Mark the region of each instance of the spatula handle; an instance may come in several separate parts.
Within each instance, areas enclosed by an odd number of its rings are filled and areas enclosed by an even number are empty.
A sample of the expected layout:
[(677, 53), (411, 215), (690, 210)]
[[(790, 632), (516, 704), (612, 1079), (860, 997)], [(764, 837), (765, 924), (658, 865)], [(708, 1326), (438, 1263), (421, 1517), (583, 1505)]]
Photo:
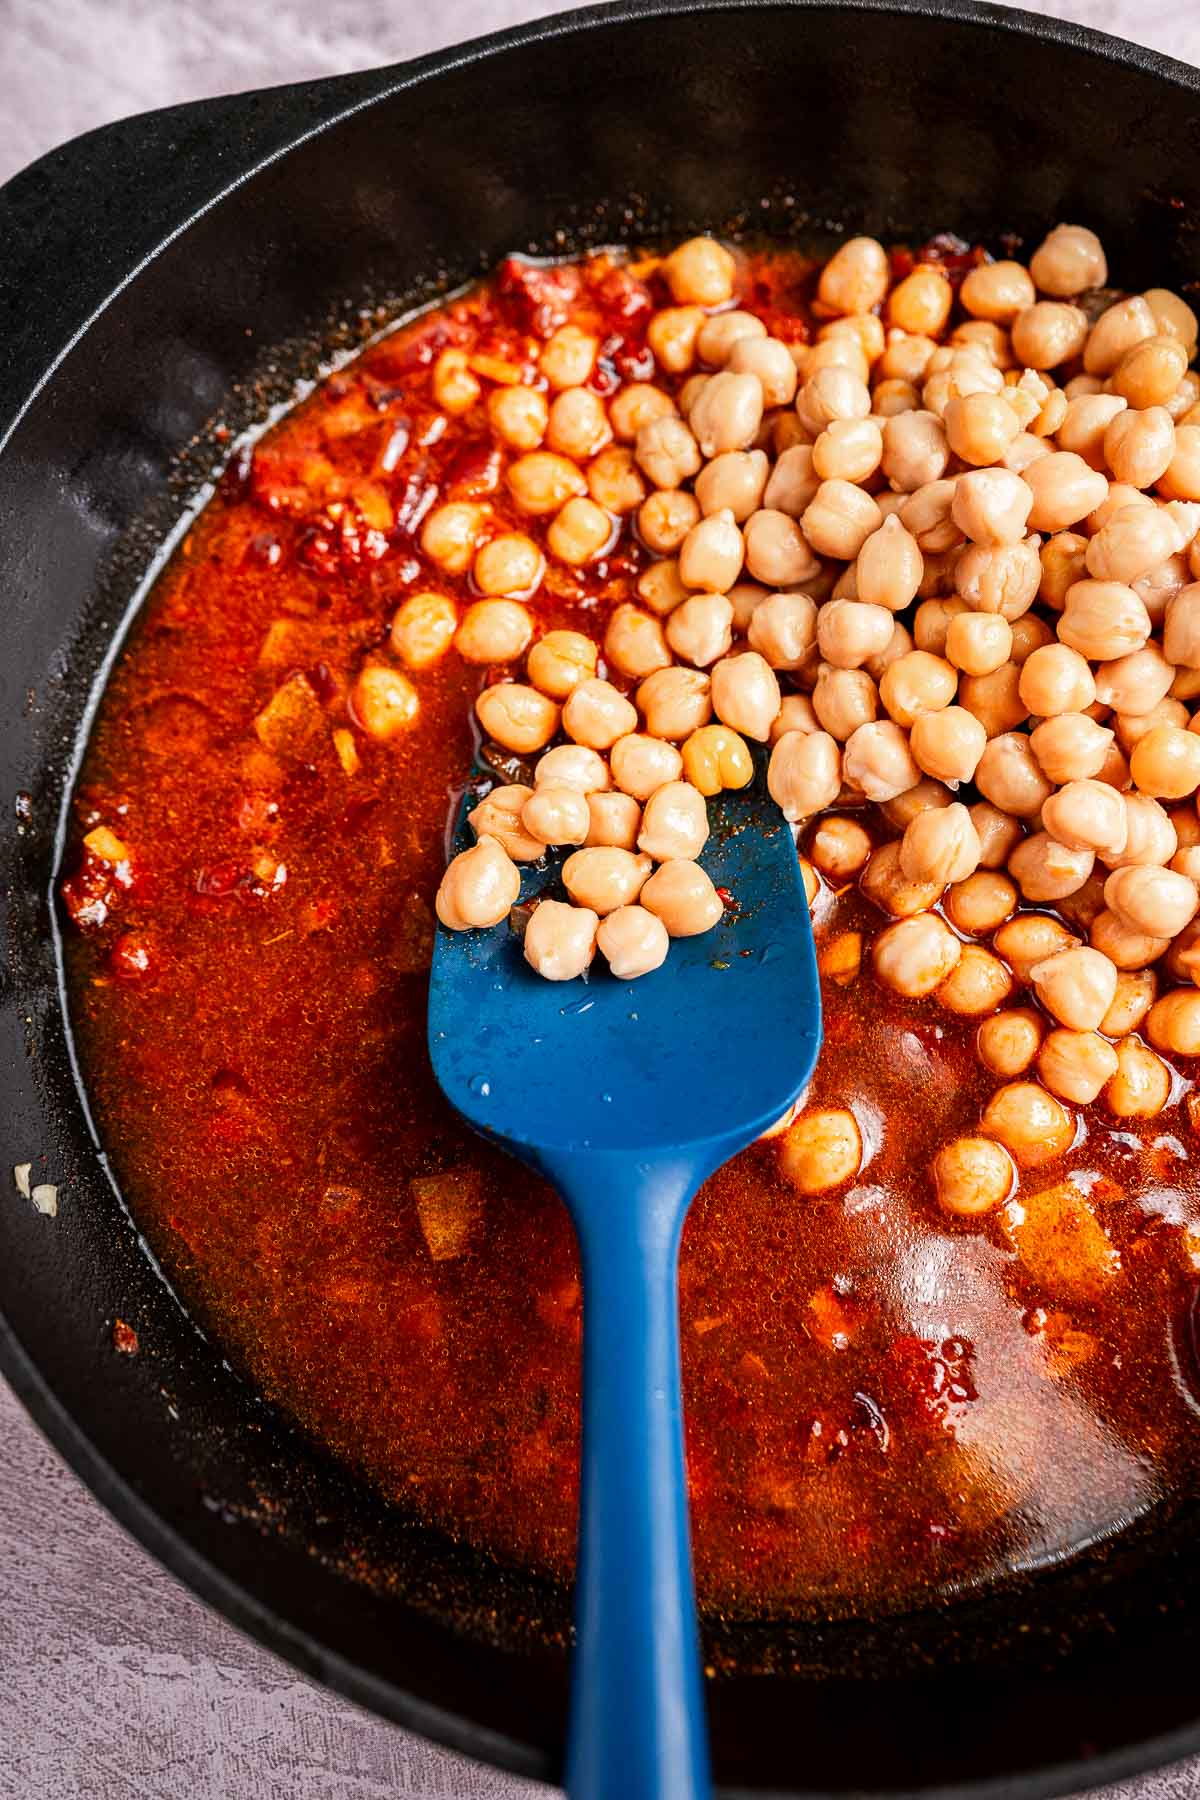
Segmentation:
[[(577, 1623), (566, 1783), (570, 1800), (702, 1800), (711, 1790), (691, 1561), (684, 1456), (677, 1285), (678, 1246), (688, 1192), (678, 1195), (678, 1178), (659, 1179), (657, 1199), (643, 1190), (656, 1184), (653, 1170), (626, 1165), (570, 1179), (583, 1256), (584, 1332), (582, 1479), (576, 1615)], [(609, 1189), (580, 1194), (580, 1178)]]

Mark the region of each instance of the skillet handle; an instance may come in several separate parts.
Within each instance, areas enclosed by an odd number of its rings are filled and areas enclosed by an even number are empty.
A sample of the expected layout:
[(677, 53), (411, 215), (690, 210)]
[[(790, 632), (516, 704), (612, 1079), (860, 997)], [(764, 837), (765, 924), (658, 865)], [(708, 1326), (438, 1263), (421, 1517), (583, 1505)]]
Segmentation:
[(610, 1153), (598, 1159), (585, 1153), (554, 1172), (574, 1215), (582, 1249), (584, 1306), (583, 1429), (575, 1649), (566, 1778), (569, 1800), (705, 1800), (711, 1784), (690, 1549), (683, 1432), (677, 1286), (678, 1245), (692, 1181), (681, 1185), (678, 1169), (662, 1170)]

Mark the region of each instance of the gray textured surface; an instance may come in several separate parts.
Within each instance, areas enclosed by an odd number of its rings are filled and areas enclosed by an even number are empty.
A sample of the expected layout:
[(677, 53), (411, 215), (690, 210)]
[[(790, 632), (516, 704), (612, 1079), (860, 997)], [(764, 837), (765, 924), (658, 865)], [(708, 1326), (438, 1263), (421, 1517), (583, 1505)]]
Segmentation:
[[(314, 1687), (212, 1614), (168, 1576), (110, 1520), (38, 1435), (11, 1394), (0, 1384), (0, 1792), (4, 1800), (307, 1800), (518, 1800), (546, 1792), (440, 1752)], [(550, 10), (536, 0), (438, 0), (437, 6), (380, 0), (192, 0), (192, 5), (133, 0), (0, 0), (0, 180), (60, 140), (125, 113), (208, 94), (386, 63)], [(1193, 0), (1061, 0), (1031, 10), (1060, 13), (1200, 63), (1200, 6)], [(1200, 1800), (1199, 1761), (1111, 1792), (1114, 1800)]]

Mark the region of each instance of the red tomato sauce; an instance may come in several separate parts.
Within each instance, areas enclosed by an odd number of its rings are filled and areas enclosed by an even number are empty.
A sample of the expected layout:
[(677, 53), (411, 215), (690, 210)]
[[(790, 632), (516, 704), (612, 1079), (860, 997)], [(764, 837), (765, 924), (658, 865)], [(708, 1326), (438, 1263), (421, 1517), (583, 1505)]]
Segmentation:
[[(105, 694), (75, 801), (79, 836), (105, 825), (127, 853), (114, 862), (81, 847), (64, 887), (74, 1019), (103, 1137), (141, 1228), (198, 1315), (262, 1390), (396, 1502), (503, 1557), (566, 1576), (574, 1551), (581, 1298), (573, 1233), (555, 1195), (455, 1123), (432, 1081), (424, 1046), (426, 977), (447, 823), (474, 755), (471, 702), (494, 673), (448, 656), (415, 680), (421, 711), (410, 733), (381, 744), (354, 728), (346, 697), (365, 658), (383, 654), (395, 608), (422, 587), (473, 597), (421, 559), (419, 527), (435, 502), (486, 496), (497, 519), (541, 538), (542, 523), (514, 513), (482, 410), (449, 419), (433, 403), (430, 367), (447, 345), (531, 376), (541, 340), (567, 319), (601, 332), (598, 392), (653, 373), (644, 326), (663, 293), (651, 268), (597, 259), (548, 269), (509, 261), (488, 284), (388, 335), (324, 383), (232, 467), (151, 595)], [(826, 1036), (812, 1098), (855, 1111), (867, 1151), (851, 1190), (805, 1199), (782, 1177), (775, 1143), (759, 1143), (712, 1179), (694, 1206), (683, 1243), (681, 1304), (694, 1539), (702, 1604), (733, 1616), (896, 1609), (1062, 1556), (1164, 1503), (1196, 1458), (1200, 1429), (1169, 1349), (1200, 1265), (1200, 1205), (1186, 1068), (1158, 1118), (1115, 1124), (1096, 1107), (1068, 1155), (1024, 1180), (1022, 1197), (1074, 1175), (1109, 1245), (1103, 1279), (1090, 1287), (1030, 1266), (1003, 1217), (960, 1224), (937, 1209), (928, 1167), (941, 1144), (975, 1128), (991, 1084), (974, 1057), (975, 1022), (884, 991), (865, 960), (857, 976), (825, 982)], [(550, 562), (536, 618), (599, 636), (648, 558), (627, 522), (609, 555), (580, 572)], [(778, 254), (746, 264), (740, 301), (793, 341), (806, 336), (811, 263)], [(821, 891), (818, 940), (884, 922), (857, 892)], [(968, 262), (948, 239), (927, 254)], [(268, 729), (254, 724), (285, 690)], [(876, 838), (896, 835), (867, 809)]]

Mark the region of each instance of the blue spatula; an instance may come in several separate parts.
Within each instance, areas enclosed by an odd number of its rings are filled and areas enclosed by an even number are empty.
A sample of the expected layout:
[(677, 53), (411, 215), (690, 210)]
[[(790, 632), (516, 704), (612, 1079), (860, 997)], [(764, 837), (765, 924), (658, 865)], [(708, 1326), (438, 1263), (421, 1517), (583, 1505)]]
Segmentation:
[[(710, 803), (712, 832), (701, 862), (733, 901), (711, 933), (674, 942), (662, 968), (634, 982), (617, 981), (597, 957), (587, 981), (547, 982), (527, 968), (516, 934), (506, 929), (455, 934), (438, 927), (428, 1008), (432, 1066), (447, 1097), (470, 1124), (546, 1177), (567, 1203), (580, 1240), (583, 1276), (583, 1430), (575, 1650), (565, 1786), (574, 1800), (692, 1800), (711, 1791), (686, 1501), (677, 1296), (677, 1255), (685, 1211), (702, 1182), (784, 1113), (810, 1078), (821, 1038), (820, 997), (810, 920), (791, 831), (766, 796), (751, 789)], [(544, 872), (525, 881), (533, 891), (555, 888)]]

